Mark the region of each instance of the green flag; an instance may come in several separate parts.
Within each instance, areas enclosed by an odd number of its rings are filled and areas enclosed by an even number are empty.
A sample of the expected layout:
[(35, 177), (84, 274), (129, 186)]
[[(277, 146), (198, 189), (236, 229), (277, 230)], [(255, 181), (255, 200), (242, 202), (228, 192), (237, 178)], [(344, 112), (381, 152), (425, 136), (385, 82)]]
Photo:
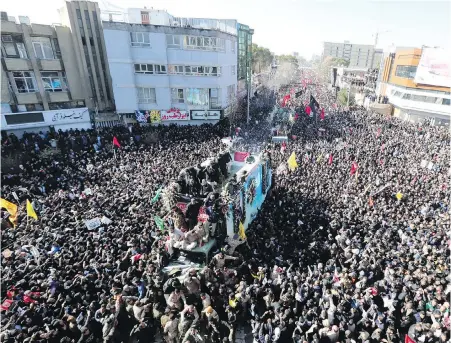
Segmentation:
[(158, 201), (159, 198), (161, 194), (162, 190), (161, 186), (157, 191), (155, 196), (152, 198), (151, 203), (152, 204), (153, 204)]
[(154, 220), (157, 226), (160, 230), (164, 230), (164, 223), (163, 219), (158, 216), (154, 216)]

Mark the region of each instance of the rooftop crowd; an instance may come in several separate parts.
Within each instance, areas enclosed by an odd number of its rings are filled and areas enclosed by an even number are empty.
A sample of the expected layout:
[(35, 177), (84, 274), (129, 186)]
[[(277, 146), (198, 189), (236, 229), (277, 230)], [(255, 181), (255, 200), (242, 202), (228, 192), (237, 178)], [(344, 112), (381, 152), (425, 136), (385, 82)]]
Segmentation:
[[(253, 118), (251, 124), (235, 131), (250, 144), (260, 143), (272, 158), (273, 184), (259, 213), (246, 232), (246, 239), (226, 238), (227, 247), (218, 251), (203, 269), (191, 269), (169, 279), (160, 271), (168, 262), (172, 248), (167, 241), (181, 241), (203, 230), (219, 236), (214, 230), (217, 217), (214, 206), (207, 224), (198, 225), (189, 208), (185, 217), (176, 207), (169, 213), (162, 213), (162, 199), (154, 200), (159, 189), (178, 178), (180, 172), (224, 151), (221, 141), (224, 132), (217, 126), (170, 126), (129, 130), (122, 128), (83, 132), (27, 134), (21, 140), (11, 137), (1, 143), (5, 153), (27, 152), (19, 169), (2, 172), (2, 198), (14, 203), (16, 194), (22, 207), (16, 228), (12, 227), (4, 213), (2, 227), (1, 298), (14, 301), (2, 313), (1, 342), (153, 342), (156, 336), (168, 342), (235, 342), (239, 329), (250, 324), (248, 337), (258, 343), (281, 342), (379, 342), (396, 343), (404, 341), (406, 335), (416, 342), (447, 342), (449, 338), (449, 248), (449, 132), (440, 128), (404, 122), (359, 109), (345, 110), (333, 105), (330, 94), (322, 86), (315, 86), (315, 98), (327, 111), (323, 120), (299, 112), (292, 124), (289, 143), (270, 143), (271, 124), (260, 117)], [(313, 91), (306, 87), (302, 94), (288, 103), (291, 108), (304, 107)], [(83, 220), (104, 216), (111, 221), (95, 230), (88, 230)], [(30, 199), (38, 215), (38, 220), (26, 219), (22, 204)], [(44, 159), (44, 150), (56, 140), (60, 155)], [(285, 163), (293, 151), (296, 155), (298, 168), (289, 170)], [(165, 219), (166, 230), (160, 230), (151, 218), (157, 215)], [(143, 142), (150, 129), (155, 138), (153, 144)], [(112, 152), (112, 137), (117, 137), (121, 147)], [(199, 176), (197, 182), (211, 192)]]

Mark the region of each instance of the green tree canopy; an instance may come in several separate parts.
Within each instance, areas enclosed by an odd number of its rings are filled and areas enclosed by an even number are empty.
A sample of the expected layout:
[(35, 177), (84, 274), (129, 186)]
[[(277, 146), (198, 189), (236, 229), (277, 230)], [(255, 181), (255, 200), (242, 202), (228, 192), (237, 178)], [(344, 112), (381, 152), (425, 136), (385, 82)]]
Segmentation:
[[(338, 92), (337, 97), (338, 100), (342, 106), (346, 106), (347, 105), (348, 95), (348, 90), (346, 89), (342, 89)], [(353, 106), (356, 103), (354, 95), (351, 93), (350, 92), (349, 105), (349, 106)]]
[(260, 73), (264, 70), (268, 68), (271, 64), (273, 60), (273, 53), (268, 49), (257, 45), (256, 43), (252, 44), (252, 69), (254, 73)]

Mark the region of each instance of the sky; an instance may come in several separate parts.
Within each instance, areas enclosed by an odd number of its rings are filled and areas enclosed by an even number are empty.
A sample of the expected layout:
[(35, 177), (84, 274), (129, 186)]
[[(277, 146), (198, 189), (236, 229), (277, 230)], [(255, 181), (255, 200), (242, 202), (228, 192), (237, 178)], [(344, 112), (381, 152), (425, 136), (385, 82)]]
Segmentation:
[[(449, 48), (451, 40), (451, 1), (393, 1), (345, 0), (189, 0), (97, 0), (101, 9), (106, 8), (113, 10), (132, 8), (143, 8), (166, 9), (171, 15), (182, 17), (236, 19), (241, 23), (248, 25), (255, 30), (253, 42), (265, 47), (278, 54), (289, 54), (296, 52), (309, 60), (314, 54), (321, 55), (323, 41), (338, 42), (348, 41), (355, 44), (374, 44), (376, 32), (380, 32), (378, 42), (378, 48), (386, 48), (391, 45), (402, 47), (438, 46)], [(58, 8), (64, 5), (63, 0), (16, 0), (2, 2), (0, 9), (12, 16), (24, 15), (29, 17), (32, 23), (50, 24), (59, 22)]]

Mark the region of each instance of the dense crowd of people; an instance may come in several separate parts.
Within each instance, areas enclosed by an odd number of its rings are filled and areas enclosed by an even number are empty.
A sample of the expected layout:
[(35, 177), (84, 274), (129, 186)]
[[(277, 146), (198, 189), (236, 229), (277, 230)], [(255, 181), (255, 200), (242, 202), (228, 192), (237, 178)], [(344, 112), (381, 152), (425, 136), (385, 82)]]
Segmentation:
[[(2, 171), (2, 199), (22, 204), (17, 226), (12, 228), (4, 211), (2, 225), (2, 299), (11, 300), (2, 306), (1, 340), (7, 342), (151, 342), (158, 336), (169, 343), (234, 342), (239, 329), (250, 324), (249, 337), (257, 343), (283, 342), (371, 342), (399, 343), (408, 335), (415, 342), (448, 342), (450, 328), (449, 305), (449, 213), (449, 132), (441, 128), (404, 122), (359, 109), (351, 111), (336, 108), (325, 88), (317, 85), (313, 88), (304, 86), (302, 94), (287, 105), (296, 108), (307, 105), (312, 94), (327, 113), (322, 120), (300, 112), (290, 127), (290, 140), (282, 144), (270, 142), (271, 122), (258, 116), (235, 132), (245, 140), (241, 147), (260, 145), (270, 155), (273, 171), (273, 182), (262, 207), (243, 237), (226, 237), (224, 245), (202, 269), (192, 268), (173, 275), (161, 274), (176, 247), (166, 242), (186, 240), (200, 229), (216, 238), (217, 211), (208, 211), (209, 221), (201, 224), (196, 221), (196, 211), (187, 210), (185, 214), (175, 207), (168, 212), (163, 210), (162, 198), (155, 197), (159, 189), (178, 180), (186, 193), (206, 198), (206, 207), (216, 181), (227, 175), (222, 162), (219, 170), (199, 172), (201, 162), (225, 152), (221, 140), (225, 132), (217, 126), (171, 126), (135, 129), (116, 128), (103, 131), (27, 134), (20, 140), (10, 136), (1, 144), (10, 154), (21, 150), (31, 152), (17, 170)], [(38, 220), (26, 220), (23, 205), (28, 198), (38, 214)], [(44, 158), (44, 152), (56, 140), (60, 154)], [(100, 227), (90, 230), (85, 221), (94, 218), (105, 218)], [(294, 152), (297, 158), (297, 169), (287, 169), (287, 159)], [(165, 229), (161, 230), (153, 219), (154, 215), (165, 219)], [(117, 137), (122, 148), (111, 148), (112, 137)], [(150, 132), (154, 140), (146, 145), (143, 138)]]

